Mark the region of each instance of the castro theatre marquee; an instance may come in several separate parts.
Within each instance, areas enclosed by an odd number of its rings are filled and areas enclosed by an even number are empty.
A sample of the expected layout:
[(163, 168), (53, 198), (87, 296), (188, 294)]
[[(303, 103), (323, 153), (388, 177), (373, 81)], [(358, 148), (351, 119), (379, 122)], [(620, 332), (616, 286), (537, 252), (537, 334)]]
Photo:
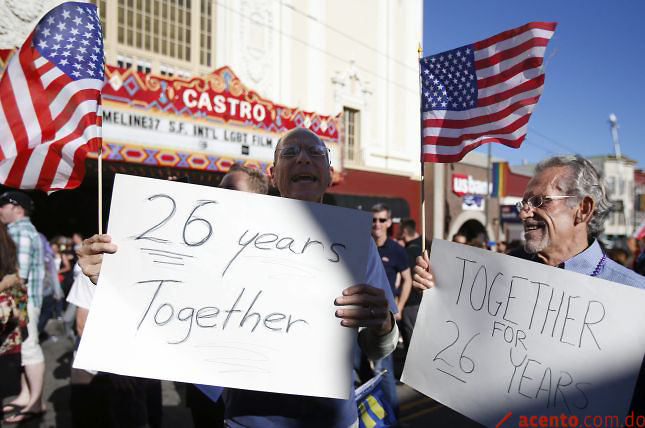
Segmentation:
[(155, 76), (106, 65), (106, 84), (103, 91), (103, 158), (110, 162), (123, 162), (154, 166), (217, 172), (225, 172), (235, 162), (265, 171), (273, 160), (274, 149), (279, 138), (285, 131), (294, 127), (304, 127), (316, 133), (330, 147), (332, 164), (338, 169), (341, 164), (341, 151), (339, 145), (339, 117), (326, 116), (272, 103), (245, 87), (230, 68), (222, 67), (205, 76), (186, 79)]

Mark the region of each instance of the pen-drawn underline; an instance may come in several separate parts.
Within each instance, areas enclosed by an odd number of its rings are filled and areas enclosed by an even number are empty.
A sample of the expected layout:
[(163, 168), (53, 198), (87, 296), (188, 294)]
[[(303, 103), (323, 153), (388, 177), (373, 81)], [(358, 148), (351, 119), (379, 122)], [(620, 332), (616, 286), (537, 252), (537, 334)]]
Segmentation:
[(450, 373), (445, 371), (438, 368), (435, 368), (439, 371), (449, 376), (450, 376), (463, 383), (465, 383), (467, 382), (454, 375)]
[(177, 256), (173, 256), (159, 253), (155, 253), (149, 252), (147, 254), (154, 256), (157, 256), (169, 258), (182, 260), (183, 258), (184, 257)]
[(163, 264), (176, 265), (180, 266), (184, 266), (184, 264), (182, 263), (177, 263), (162, 261), (157, 260), (153, 260), (153, 262)]
[(153, 251), (175, 255), (180, 256), (193, 258), (195, 256), (180, 253), (163, 250), (159, 249), (147, 248), (140, 248), (140, 250)]

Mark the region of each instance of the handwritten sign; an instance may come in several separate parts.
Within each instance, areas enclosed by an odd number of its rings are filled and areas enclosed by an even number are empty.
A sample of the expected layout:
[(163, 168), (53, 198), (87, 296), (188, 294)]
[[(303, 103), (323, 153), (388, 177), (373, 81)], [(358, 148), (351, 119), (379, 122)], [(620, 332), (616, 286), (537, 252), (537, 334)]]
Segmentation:
[(273, 392), (347, 399), (350, 387), (352, 346), (355, 341), (355, 331), (341, 326), (335, 315), (334, 299), (347, 287), (365, 281), (370, 213), (274, 197), (130, 176), (116, 175), (110, 215), (109, 233), (118, 247), (117, 254), (105, 256), (97, 289), (74, 366), (120, 374)]
[(505, 425), (517, 426), (522, 416), (543, 415), (555, 417), (579, 417), (581, 422), (584, 415), (626, 416), (645, 350), (645, 293), (641, 290), (607, 281), (459, 244), (436, 240), (432, 244), (431, 262), (436, 278), (436, 287), (424, 293), (402, 378), (410, 386), (463, 414), (487, 426), (495, 426), (508, 412), (512, 412)]

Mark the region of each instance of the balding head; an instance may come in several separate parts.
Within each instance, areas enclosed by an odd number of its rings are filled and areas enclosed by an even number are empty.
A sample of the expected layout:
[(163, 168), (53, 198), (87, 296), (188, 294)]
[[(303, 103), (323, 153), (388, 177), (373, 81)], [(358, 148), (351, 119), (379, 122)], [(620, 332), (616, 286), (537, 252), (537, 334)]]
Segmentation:
[(296, 128), (287, 132), (278, 142), (274, 156), (274, 164), (270, 169), (270, 175), (273, 183), (278, 189), (282, 197), (316, 202), (320, 202), (326, 189), (330, 185), (332, 169), (329, 164), (328, 150), (322, 141), (315, 133), (303, 128)]

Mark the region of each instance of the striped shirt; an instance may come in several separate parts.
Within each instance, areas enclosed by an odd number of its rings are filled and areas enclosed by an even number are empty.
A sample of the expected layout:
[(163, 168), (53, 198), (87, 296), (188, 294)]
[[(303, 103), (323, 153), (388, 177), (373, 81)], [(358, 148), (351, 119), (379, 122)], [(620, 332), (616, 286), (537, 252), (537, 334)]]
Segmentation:
[(43, 250), (39, 235), (28, 216), (21, 219), (9, 224), (7, 228), (9, 234), (15, 243), (17, 251), (19, 271), (19, 276), (27, 282), (28, 296), (29, 301), (36, 307), (40, 307), (42, 303), (43, 286), (43, 282), (45, 271)]

